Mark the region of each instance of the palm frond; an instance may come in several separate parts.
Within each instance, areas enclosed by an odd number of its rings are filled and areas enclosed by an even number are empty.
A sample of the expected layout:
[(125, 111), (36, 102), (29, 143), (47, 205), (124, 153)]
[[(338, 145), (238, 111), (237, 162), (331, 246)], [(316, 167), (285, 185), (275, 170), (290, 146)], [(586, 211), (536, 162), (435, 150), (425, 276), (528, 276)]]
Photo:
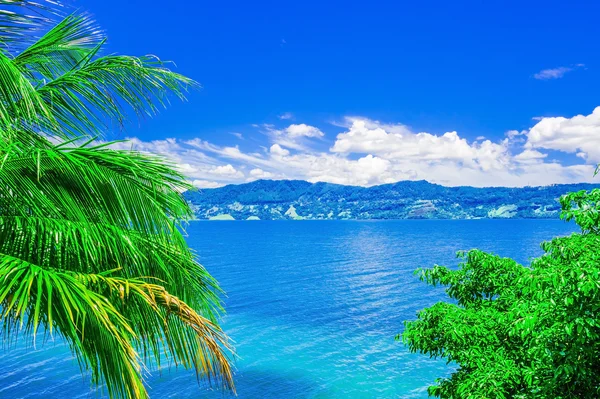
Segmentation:
[[(15, 57), (13, 62), (33, 79), (43, 79), (52, 80), (71, 70), (93, 54), (104, 39), (102, 32), (89, 16), (72, 14), (65, 18), (30, 46)], [(43, 81), (39, 80), (41, 86)]]
[(57, 331), (68, 343), (84, 369), (91, 369), (93, 383), (106, 382), (109, 393), (112, 397), (143, 398), (147, 395), (143, 386), (137, 354), (131, 344), (134, 334), (127, 321), (105, 297), (89, 289), (81, 282), (71, 275), (56, 270), (48, 269), (6, 254), (0, 253), (0, 303), (4, 333), (4, 342), (15, 338), (21, 326), (26, 323), (25, 335), (33, 339), (40, 324), (50, 332)]
[[(195, 368), (200, 375), (209, 379), (216, 379), (227, 388), (234, 389), (232, 373), (228, 353), (232, 350), (228, 339), (217, 325), (210, 320), (202, 316), (184, 302), (170, 293), (162, 286), (137, 279), (127, 279), (103, 275), (87, 274), (78, 275), (75, 277), (88, 286), (96, 288), (108, 296), (115, 296), (115, 304), (120, 302), (122, 310), (133, 306), (137, 318), (132, 320), (132, 327), (145, 336), (146, 340), (138, 342), (146, 351), (145, 342), (150, 341), (158, 342), (159, 338), (165, 341), (167, 347), (176, 362), (181, 362), (188, 368)], [(154, 339), (148, 340), (146, 335), (151, 332), (155, 333)], [(160, 358), (157, 352), (155, 357), (158, 362)], [(139, 329), (137, 322), (145, 326)]]
[(158, 111), (157, 104), (165, 107), (168, 103), (168, 94), (173, 93), (183, 100), (186, 88), (198, 85), (194, 81), (168, 69), (160, 59), (150, 56), (140, 57), (109, 55), (85, 62), (39, 88), (38, 91), (63, 125), (72, 135), (99, 134), (99, 127), (106, 128), (106, 120), (115, 122), (122, 126), (127, 120), (126, 106), (134, 111), (139, 117), (152, 116)]
[(56, 15), (60, 15), (62, 6), (59, 1), (45, 0), (32, 1), (26, 0), (0, 0), (0, 45), (9, 50), (12, 46), (19, 46), (27, 42), (41, 29), (50, 25), (53, 21), (52, 16)]
[[(195, 369), (199, 377), (218, 381), (226, 388), (234, 390), (230, 362), (231, 344), (215, 322), (222, 311), (219, 286), (188, 247), (181, 229), (194, 214), (179, 193), (190, 186), (166, 159), (141, 153), (111, 149), (111, 143), (98, 143), (95, 139), (114, 123), (123, 125), (131, 112), (141, 117), (153, 114), (168, 103), (170, 94), (183, 99), (186, 90), (197, 83), (170, 70), (156, 57), (100, 56), (104, 38), (88, 15), (69, 15), (51, 29), (43, 29), (53, 11), (44, 9), (50, 0), (38, 4), (23, 0), (0, 0), (0, 25), (10, 25), (8, 31), (0, 33), (0, 309), (5, 341), (18, 333), (24, 324), (26, 337), (34, 337), (38, 328), (60, 333), (70, 345), (82, 368), (91, 370), (94, 383), (106, 382), (110, 398), (148, 397), (141, 378), (142, 363), (160, 360), (163, 346), (174, 363)], [(40, 16), (6, 11), (11, 6), (21, 11), (34, 7)], [(35, 40), (20, 40), (26, 34)]]
[(34, 88), (29, 80), (24, 76), (19, 68), (0, 50), (0, 99), (0, 139), (4, 139), (15, 138), (17, 133), (31, 126), (49, 126), (48, 122), (53, 120), (52, 114), (39, 94)]
[[(118, 301), (111, 301), (130, 324), (137, 336), (145, 338), (133, 344), (143, 353), (142, 359), (160, 361), (160, 343), (164, 342), (170, 356), (185, 367), (194, 367), (200, 376), (221, 381), (225, 387), (232, 388), (230, 366), (225, 353), (231, 349), (214, 323), (221, 310), (218, 284), (195, 259), (180, 231), (179, 223), (191, 216), (189, 207), (175, 188), (187, 187), (181, 175), (159, 157), (134, 152), (111, 150), (109, 142), (98, 146), (68, 144), (54, 145), (47, 141), (32, 148), (15, 144), (6, 152), (0, 167), (0, 186), (8, 188), (0, 197), (0, 250), (46, 268), (63, 265), (81, 281), (90, 281), (86, 276), (110, 274), (112, 287), (118, 282), (122, 286), (143, 282), (148, 297), (138, 295), (121, 306)], [(100, 293), (109, 298), (114, 288)], [(149, 303), (154, 313), (148, 311)]]

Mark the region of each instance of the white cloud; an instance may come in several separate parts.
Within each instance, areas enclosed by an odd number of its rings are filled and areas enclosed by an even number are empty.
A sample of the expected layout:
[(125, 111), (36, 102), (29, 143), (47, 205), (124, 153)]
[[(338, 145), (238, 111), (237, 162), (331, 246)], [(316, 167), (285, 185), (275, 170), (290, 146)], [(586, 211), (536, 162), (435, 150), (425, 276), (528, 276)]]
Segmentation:
[(505, 133), (505, 136), (512, 140), (518, 136), (525, 136), (527, 133), (527, 131), (525, 130), (520, 131), (516, 130), (510, 130)]
[(543, 70), (535, 74), (534, 73), (534, 78), (539, 80), (543, 80), (556, 79), (563, 77), (567, 72), (572, 71), (572, 68), (566, 67), (560, 67), (556, 68)]
[(274, 173), (267, 172), (259, 168), (256, 168), (251, 170), (249, 174), (252, 179), (270, 179), (275, 177)]
[(218, 182), (203, 180), (193, 180), (192, 183), (195, 187), (200, 188), (215, 188), (222, 187), (224, 184)]
[(186, 141), (185, 144), (217, 155), (221, 158), (232, 159), (241, 162), (256, 166), (260, 166), (269, 165), (269, 162), (263, 158), (261, 154), (257, 153), (246, 154), (239, 150), (239, 147), (222, 147), (214, 145), (206, 141), (197, 138), (190, 140)]
[(235, 169), (231, 164), (226, 164), (228, 165), (222, 165), (215, 168), (209, 171), (210, 174), (221, 175), (219, 176), (239, 177), (243, 177), (243, 173)]
[(137, 138), (128, 138), (124, 141), (115, 143), (111, 147), (117, 149), (132, 150), (159, 155), (167, 159), (174, 164), (175, 168), (190, 177), (199, 177), (204, 171), (212, 169), (220, 164), (221, 161), (193, 148), (190, 148), (183, 143), (174, 138), (168, 138), (164, 140), (143, 141)]
[(536, 163), (540, 161), (542, 159), (547, 157), (547, 155), (535, 150), (525, 149), (527, 150), (525, 150), (514, 157), (514, 161), (521, 163)]
[(354, 119), (348, 131), (338, 135), (331, 151), (337, 153), (358, 153), (378, 155), (386, 159), (424, 161), (432, 162), (451, 161), (459, 162), (474, 167), (480, 167), (486, 170), (492, 168), (501, 168), (507, 161), (507, 148), (505, 142), (493, 143), (489, 140), (469, 144), (466, 139), (460, 137), (457, 132), (447, 132), (440, 136), (427, 133), (412, 133), (404, 125), (390, 126), (385, 126), (372, 121), (361, 119)]
[(231, 132), (230, 134), (236, 137), (241, 140), (245, 139), (244, 138), (242, 134), (243, 133), (235, 132)]
[(318, 128), (304, 124), (292, 124), (284, 130), (288, 137), (292, 138), (303, 137), (322, 137), (325, 135)]
[[(388, 124), (359, 117), (345, 118), (338, 135), (330, 144), (329, 150), (318, 151), (308, 146), (311, 139), (327, 140), (319, 128), (303, 124), (294, 124), (280, 128), (270, 125), (258, 127), (266, 130), (270, 141), (267, 145), (253, 145), (249, 141), (243, 150), (238, 146), (220, 146), (198, 138), (185, 141), (170, 139), (146, 142), (136, 139), (126, 144), (117, 144), (123, 148), (133, 147), (140, 150), (157, 153), (168, 157), (196, 186), (205, 188), (260, 179), (299, 179), (365, 186), (395, 182), (401, 180), (425, 180), (445, 185), (506, 186), (542, 185), (588, 181), (593, 181), (594, 161), (600, 161), (600, 106), (591, 115), (568, 118), (544, 118), (528, 130), (509, 130), (503, 139), (494, 141), (479, 136), (473, 143), (454, 131), (436, 134), (425, 132), (416, 133), (403, 124)], [(573, 154), (582, 163), (568, 166), (550, 158), (545, 150), (557, 150)]]
[(391, 183), (395, 181), (394, 175), (397, 173), (391, 169), (392, 164), (389, 160), (383, 159), (370, 154), (355, 161), (342, 161), (338, 158), (332, 158), (325, 164), (328, 166), (318, 169), (313, 169), (310, 180), (315, 181), (327, 181), (342, 184), (347, 184), (367, 186), (376, 184)]
[(200, 187), (207, 188), (225, 183), (235, 182), (244, 177), (243, 172), (238, 170), (231, 164), (223, 164), (222, 160), (216, 158), (208, 155), (202, 150), (206, 150), (203, 146), (211, 146), (207, 143), (197, 139), (194, 143), (203, 143), (203, 145), (191, 146), (186, 142), (181, 142), (174, 138), (170, 138), (163, 140), (157, 140), (146, 142), (136, 138), (131, 138), (126, 141), (115, 143), (112, 148), (119, 149), (132, 150), (159, 155), (165, 158), (174, 165), (174, 167), (190, 179), (195, 186)]
[(264, 131), (270, 138), (271, 142), (288, 148), (303, 151), (307, 151), (309, 148), (308, 143), (309, 143), (308, 139), (312, 139), (316, 138), (320, 139), (325, 136), (322, 131), (316, 127), (304, 124), (292, 124), (282, 129), (278, 129), (270, 124), (264, 124), (262, 127)]
[(273, 144), (270, 148), (269, 152), (272, 154), (280, 156), (286, 156), (290, 154), (291, 153), (287, 150), (283, 148), (278, 144)]
[(584, 67), (584, 64), (577, 64), (570, 67), (559, 67), (550, 69), (546, 69), (534, 74), (534, 78), (539, 80), (543, 80), (558, 79), (563, 77), (567, 73), (572, 71), (577, 68)]
[(277, 117), (281, 120), (289, 120), (294, 118), (294, 115), (290, 112), (285, 112)]
[(581, 153), (578, 156), (586, 159), (591, 162), (600, 162), (600, 107), (596, 107), (590, 115), (578, 115), (571, 118), (557, 117), (552, 117), (544, 118), (528, 131), (525, 147), (529, 149), (540, 148), (562, 151), (568, 153)]

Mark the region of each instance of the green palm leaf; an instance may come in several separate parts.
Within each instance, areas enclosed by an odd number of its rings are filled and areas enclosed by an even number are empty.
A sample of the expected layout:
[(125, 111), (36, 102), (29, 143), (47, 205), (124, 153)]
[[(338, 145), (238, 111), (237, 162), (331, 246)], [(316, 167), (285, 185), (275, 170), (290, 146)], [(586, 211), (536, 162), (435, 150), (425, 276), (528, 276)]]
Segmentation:
[(46, 269), (7, 254), (0, 253), (0, 298), (5, 338), (16, 335), (27, 319), (27, 327), (24, 331), (29, 335), (34, 335), (40, 324), (51, 332), (55, 328), (67, 342), (83, 367), (92, 371), (93, 382), (105, 381), (111, 397), (143, 397), (145, 392), (141, 378), (138, 357), (131, 343), (135, 336), (127, 321), (105, 297), (89, 289), (81, 282), (71, 275), (51, 269)]
[[(152, 115), (169, 102), (169, 93), (183, 99), (185, 90), (198, 84), (168, 69), (155, 57), (100, 56), (104, 38), (94, 22), (84, 15), (69, 15), (16, 54), (0, 49), (0, 308), (5, 340), (12, 340), (20, 333), (33, 340), (39, 328), (60, 334), (69, 344), (83, 370), (91, 370), (93, 383), (106, 383), (110, 397), (137, 398), (147, 397), (140, 372), (148, 361), (160, 364), (163, 351), (176, 364), (195, 369), (199, 376), (233, 390), (230, 343), (216, 322), (222, 310), (218, 285), (188, 247), (182, 234), (184, 223), (192, 218), (192, 211), (179, 193), (191, 187), (166, 159), (146, 154), (111, 149), (112, 143), (100, 143), (95, 138), (115, 122), (122, 125), (131, 111), (139, 116)], [(16, 26), (0, 39), (4, 44), (25, 29), (43, 29), (46, 18), (0, 12), (0, 25)], [(0, 8), (37, 7), (33, 2), (0, 0)]]
[(13, 48), (17, 46), (29, 43), (31, 37), (40, 29), (49, 26), (52, 22), (52, 16), (60, 15), (60, 4), (51, 0), (40, 0), (36, 1), (22, 0), (0, 0), (0, 46), (7, 48)]
[(127, 120), (126, 106), (134, 110), (138, 116), (151, 116), (158, 111), (156, 103), (163, 106), (168, 104), (167, 93), (173, 93), (184, 99), (182, 89), (197, 85), (193, 81), (167, 69), (159, 59), (150, 56), (142, 57), (121, 56), (111, 55), (95, 59), (89, 58), (64, 74), (38, 88), (38, 93), (52, 109), (65, 128), (72, 134), (98, 134), (98, 127), (106, 128), (106, 121), (117, 122), (121, 125)]
[(85, 15), (70, 15), (61, 21), (30, 46), (25, 49), (13, 59), (14, 64), (21, 68), (23, 72), (31, 79), (41, 80), (46, 79), (52, 80), (71, 70), (90, 55), (104, 39), (101, 30), (96, 26), (95, 22)]

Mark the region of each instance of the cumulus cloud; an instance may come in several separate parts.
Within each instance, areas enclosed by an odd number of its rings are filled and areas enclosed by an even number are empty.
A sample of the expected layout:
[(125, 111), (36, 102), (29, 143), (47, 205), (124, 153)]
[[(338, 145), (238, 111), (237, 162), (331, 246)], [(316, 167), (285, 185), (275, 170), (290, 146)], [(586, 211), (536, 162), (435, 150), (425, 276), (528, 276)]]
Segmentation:
[(286, 156), (290, 154), (289, 150), (287, 150), (283, 148), (278, 144), (273, 144), (270, 148), (269, 152), (272, 154), (280, 156)]
[(249, 174), (250, 176), (249, 180), (262, 179), (271, 179), (277, 176), (273, 174), (273, 173), (265, 171), (259, 168), (256, 168), (251, 170)]
[(200, 188), (215, 188), (222, 187), (224, 184), (218, 182), (203, 180), (193, 180), (192, 183), (195, 187)]
[(221, 175), (219, 176), (239, 177), (243, 177), (243, 173), (235, 169), (231, 164), (226, 164), (228, 165), (222, 165), (215, 168), (209, 171), (210, 174)]
[(514, 161), (521, 163), (536, 163), (540, 161), (542, 159), (547, 157), (547, 155), (535, 150), (525, 149), (527, 150), (525, 150), (514, 157)]
[(489, 140), (469, 144), (466, 139), (460, 137), (455, 131), (437, 135), (426, 133), (412, 133), (403, 125), (387, 127), (367, 120), (354, 119), (348, 131), (338, 135), (331, 151), (337, 153), (361, 153), (378, 155), (386, 159), (434, 162), (442, 162), (449, 161), (460, 162), (467, 166), (480, 167), (485, 170), (492, 168), (501, 168), (507, 161), (507, 149), (506, 142), (493, 143)]
[(316, 127), (305, 124), (292, 124), (282, 129), (278, 129), (274, 126), (270, 124), (264, 124), (262, 127), (264, 131), (270, 138), (272, 142), (281, 146), (297, 150), (305, 151), (309, 149), (307, 140), (312, 139), (320, 139), (325, 136), (322, 131)]
[[(580, 115), (570, 118), (558, 117), (541, 119), (531, 129), (507, 131), (503, 138), (494, 141), (481, 136), (472, 142), (455, 131), (435, 133), (413, 131), (403, 124), (387, 124), (361, 117), (349, 117), (339, 124), (340, 130), (334, 140), (328, 141), (319, 128), (304, 124), (294, 124), (278, 128), (272, 125), (261, 125), (256, 128), (267, 132), (268, 143), (252, 146), (249, 141), (245, 149), (230, 145), (220, 146), (199, 138), (183, 141), (170, 139), (146, 142), (136, 139), (121, 146), (160, 154), (172, 160), (196, 187), (206, 188), (261, 179), (297, 179), (366, 186), (396, 182), (402, 180), (425, 180), (449, 186), (465, 185), (480, 186), (520, 186), (593, 181), (594, 162), (600, 161), (600, 106), (589, 115)], [(564, 165), (554, 159), (549, 160), (548, 150), (574, 154), (581, 164)], [(329, 143), (329, 150), (316, 151), (306, 143), (316, 139)]]
[(292, 124), (284, 130), (288, 137), (292, 138), (303, 137), (322, 137), (325, 135), (318, 128), (304, 124)]
[(600, 162), (600, 107), (596, 107), (590, 115), (578, 115), (571, 118), (559, 117), (552, 117), (544, 118), (528, 131), (525, 147), (529, 149), (539, 148), (556, 150), (568, 153), (579, 153), (579, 157), (586, 159), (591, 162)]

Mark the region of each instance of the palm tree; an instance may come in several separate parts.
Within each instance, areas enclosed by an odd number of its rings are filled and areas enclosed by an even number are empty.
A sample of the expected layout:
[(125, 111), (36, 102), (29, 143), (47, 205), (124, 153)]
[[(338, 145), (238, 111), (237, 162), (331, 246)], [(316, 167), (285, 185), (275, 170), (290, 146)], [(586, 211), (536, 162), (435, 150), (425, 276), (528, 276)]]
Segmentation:
[(104, 384), (111, 398), (147, 398), (142, 376), (143, 365), (165, 361), (195, 369), (199, 377), (233, 390), (230, 342), (216, 323), (221, 309), (218, 284), (195, 259), (182, 234), (182, 226), (193, 214), (180, 193), (190, 188), (181, 174), (167, 160), (147, 154), (111, 149), (112, 143), (95, 139), (112, 126), (125, 124), (128, 114), (151, 115), (168, 102), (168, 93), (181, 97), (195, 82), (170, 70), (155, 57), (137, 57), (100, 54), (106, 38), (86, 14), (72, 14), (53, 22), (59, 12), (54, 1), (0, 0), (0, 207), (0, 323), (4, 331), (3, 342), (13, 342), (19, 334), (35, 342), (36, 336), (58, 334), (68, 343), (82, 370), (91, 372), (93, 384)]

